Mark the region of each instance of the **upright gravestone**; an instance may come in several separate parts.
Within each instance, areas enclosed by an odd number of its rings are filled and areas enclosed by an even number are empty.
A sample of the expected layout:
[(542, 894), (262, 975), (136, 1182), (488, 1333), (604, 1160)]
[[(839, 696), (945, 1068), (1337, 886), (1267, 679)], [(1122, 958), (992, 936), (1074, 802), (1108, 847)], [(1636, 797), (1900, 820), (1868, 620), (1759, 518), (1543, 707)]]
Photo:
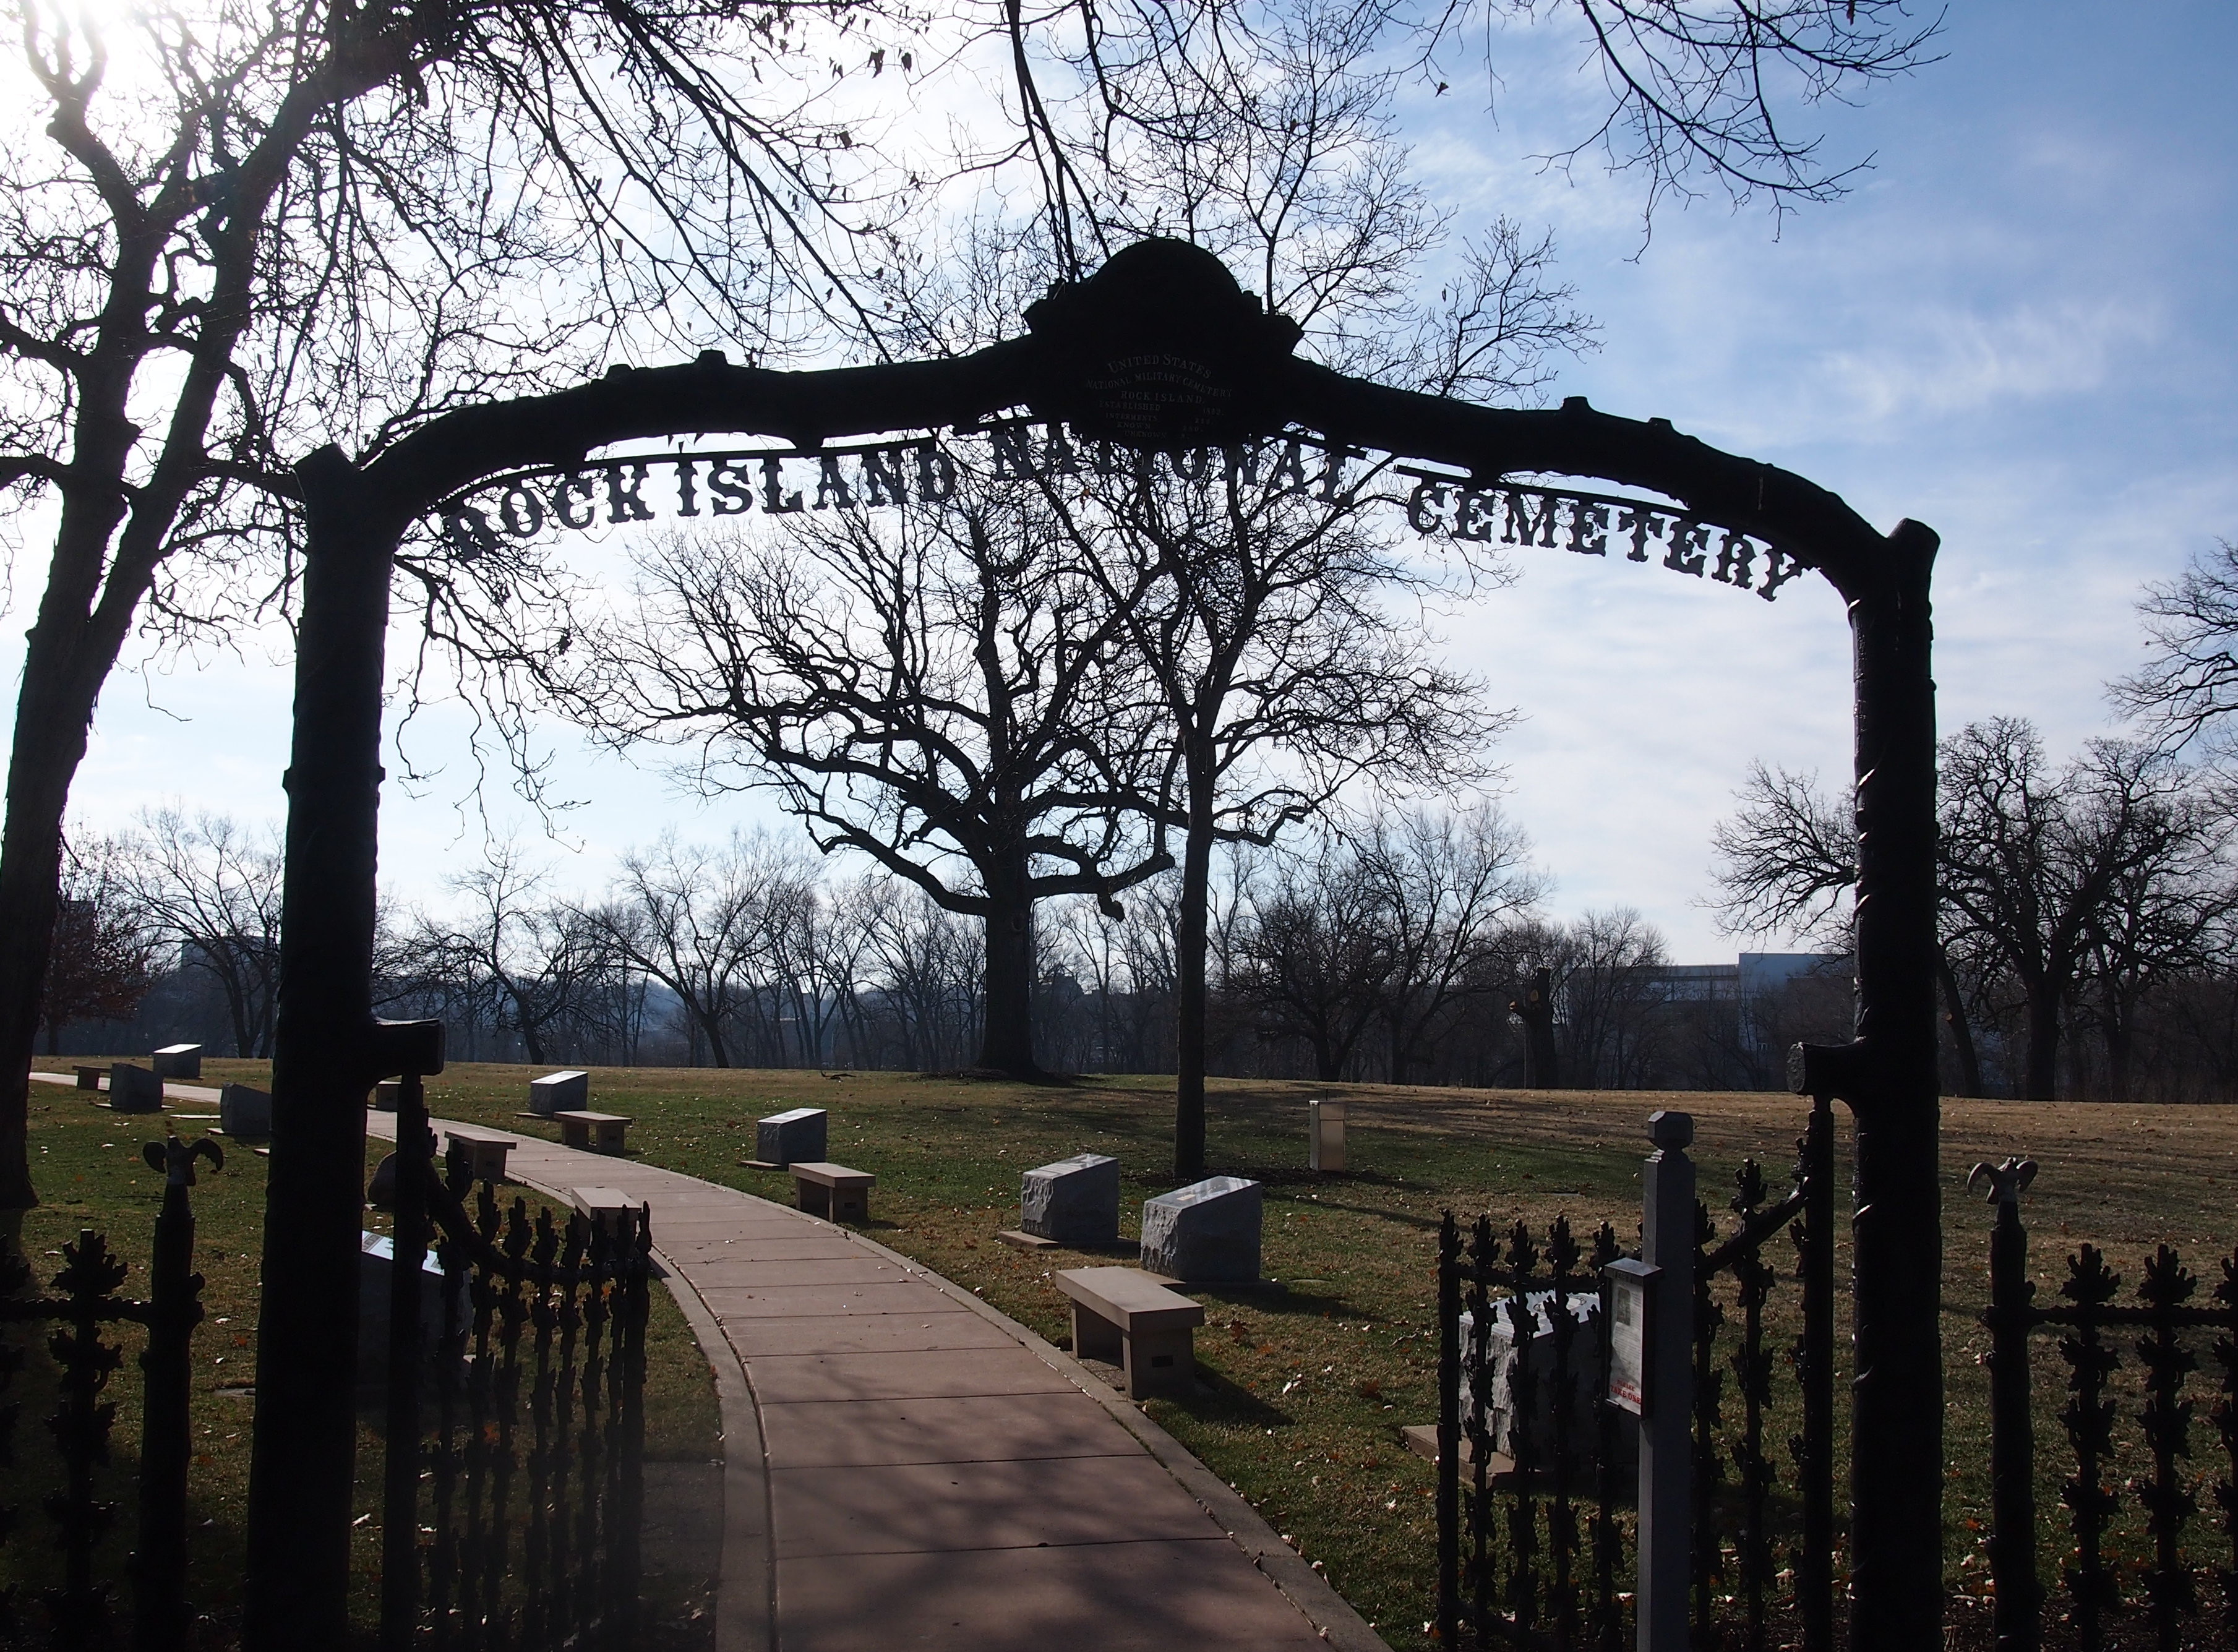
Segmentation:
[(757, 1160), (779, 1168), (798, 1162), (814, 1163), (825, 1160), (828, 1144), (828, 1111), (803, 1107), (758, 1119), (757, 1126)]
[(162, 1081), (153, 1071), (127, 1063), (115, 1063), (109, 1068), (109, 1105), (114, 1111), (129, 1113), (154, 1113), (161, 1111), (163, 1098)]
[(1347, 1103), (1337, 1100), (1308, 1100), (1309, 1146), (1309, 1167), (1318, 1172), (1343, 1172), (1347, 1167), (1345, 1130)]
[(550, 1074), (529, 1081), (528, 1111), (535, 1114), (547, 1117), (554, 1113), (587, 1108), (589, 1074), (586, 1071), (570, 1070)]
[(152, 1056), (153, 1073), (158, 1079), (187, 1080), (198, 1080), (201, 1075), (201, 1063), (203, 1047), (199, 1044), (180, 1043), (154, 1050)]
[[(358, 1376), (361, 1383), (377, 1384), (385, 1378), (388, 1350), (388, 1307), (395, 1265), (393, 1240), (387, 1236), (361, 1231), (359, 1295)], [(466, 1277), (463, 1272), (453, 1281), (447, 1281), (432, 1249), (423, 1254), (419, 1298), (422, 1358), (432, 1362), (439, 1352), (445, 1327), (444, 1298), (447, 1286), (459, 1294), (461, 1323), (472, 1317), (465, 1303)]]
[(1142, 1222), (1141, 1260), (1144, 1269), (1191, 1284), (1251, 1282), (1259, 1279), (1262, 1212), (1261, 1184), (1244, 1179), (1220, 1175), (1146, 1201)]
[(373, 1107), (375, 1111), (393, 1113), (398, 1110), (401, 1086), (401, 1080), (391, 1079), (380, 1081), (374, 1087)]
[(222, 1088), (219, 1104), (219, 1123), (221, 1130), (228, 1136), (269, 1137), (272, 1133), (272, 1096), (268, 1093), (242, 1084), (228, 1082)]
[(1025, 1172), (1022, 1180), (1023, 1231), (1029, 1235), (1070, 1246), (1108, 1246), (1117, 1242), (1121, 1166), (1114, 1157), (1084, 1153)]

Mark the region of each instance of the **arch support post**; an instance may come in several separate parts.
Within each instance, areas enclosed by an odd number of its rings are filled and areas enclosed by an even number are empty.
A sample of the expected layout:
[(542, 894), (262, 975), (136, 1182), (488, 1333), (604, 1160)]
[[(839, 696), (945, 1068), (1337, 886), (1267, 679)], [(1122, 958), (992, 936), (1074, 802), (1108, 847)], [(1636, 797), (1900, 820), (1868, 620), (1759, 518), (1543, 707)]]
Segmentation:
[(359, 1243), (364, 1186), (365, 1106), (372, 1085), (383, 1075), (384, 1040), (371, 1014), (382, 677), (391, 561), (397, 538), (389, 512), (375, 507), (360, 472), (336, 449), (326, 448), (299, 466), (308, 516), (286, 832), (280, 988), (248, 1512), (246, 1645), (254, 1652), (346, 1643), (356, 1410)]
[(1804, 1047), (1796, 1085), (1806, 1094), (1834, 1094), (1850, 1105), (1855, 1123), (1851, 1644), (1898, 1652), (1936, 1652), (1943, 1644), (1943, 1399), (1940, 1315), (1939, 1093), (1935, 1011), (1937, 774), (1930, 582), (1938, 537), (1909, 519), (1890, 533), (1881, 552), (1842, 581), (1853, 635), (1858, 875), (1856, 902), (1857, 1039), (1848, 1047)]

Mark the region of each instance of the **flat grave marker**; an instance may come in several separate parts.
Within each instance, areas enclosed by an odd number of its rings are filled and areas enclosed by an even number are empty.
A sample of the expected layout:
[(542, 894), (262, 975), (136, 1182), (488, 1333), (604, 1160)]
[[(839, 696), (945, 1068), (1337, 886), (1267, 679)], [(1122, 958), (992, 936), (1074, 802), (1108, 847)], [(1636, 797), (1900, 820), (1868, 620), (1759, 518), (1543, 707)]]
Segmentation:
[(586, 1109), (589, 1098), (589, 1073), (580, 1070), (566, 1070), (549, 1074), (530, 1080), (528, 1087), (528, 1111), (534, 1115), (547, 1117), (562, 1111)]
[(156, 1049), (151, 1057), (153, 1073), (160, 1079), (188, 1080), (200, 1080), (203, 1047), (197, 1043), (180, 1043)]
[(756, 1157), (750, 1167), (782, 1170), (796, 1163), (821, 1161), (828, 1149), (828, 1110), (816, 1108), (798, 1107), (757, 1120)]

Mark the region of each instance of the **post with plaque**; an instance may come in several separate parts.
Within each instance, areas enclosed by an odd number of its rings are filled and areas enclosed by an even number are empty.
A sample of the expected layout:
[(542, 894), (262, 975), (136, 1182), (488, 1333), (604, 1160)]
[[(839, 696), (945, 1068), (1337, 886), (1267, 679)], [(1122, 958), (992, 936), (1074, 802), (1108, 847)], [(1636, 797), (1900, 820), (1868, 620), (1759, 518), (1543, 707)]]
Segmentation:
[(1691, 1639), (1689, 1597), (1692, 1536), (1692, 1318), (1694, 1297), (1696, 1169), (1685, 1151), (1694, 1135), (1691, 1115), (1665, 1109), (1651, 1116), (1649, 1133), (1658, 1150), (1645, 1161), (1642, 1259), (1619, 1259), (1606, 1269), (1611, 1403), (1639, 1416), (1637, 1652), (1686, 1652)]

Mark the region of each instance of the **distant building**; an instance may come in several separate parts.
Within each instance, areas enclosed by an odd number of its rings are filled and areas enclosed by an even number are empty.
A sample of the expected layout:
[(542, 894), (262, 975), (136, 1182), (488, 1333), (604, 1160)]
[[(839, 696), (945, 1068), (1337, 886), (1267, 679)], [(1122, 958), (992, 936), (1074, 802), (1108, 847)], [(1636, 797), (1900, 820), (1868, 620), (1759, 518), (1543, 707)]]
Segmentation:
[(1733, 1001), (1740, 996), (1741, 970), (1731, 963), (1640, 966), (1633, 974), (1648, 989), (1648, 996), (1667, 1003), (1705, 1003)]
[(1799, 977), (1824, 981), (1854, 975), (1854, 962), (1850, 955), (1823, 953), (1743, 953), (1738, 955), (1737, 971), (1738, 980), (1738, 996), (1745, 1003), (1782, 991)]

